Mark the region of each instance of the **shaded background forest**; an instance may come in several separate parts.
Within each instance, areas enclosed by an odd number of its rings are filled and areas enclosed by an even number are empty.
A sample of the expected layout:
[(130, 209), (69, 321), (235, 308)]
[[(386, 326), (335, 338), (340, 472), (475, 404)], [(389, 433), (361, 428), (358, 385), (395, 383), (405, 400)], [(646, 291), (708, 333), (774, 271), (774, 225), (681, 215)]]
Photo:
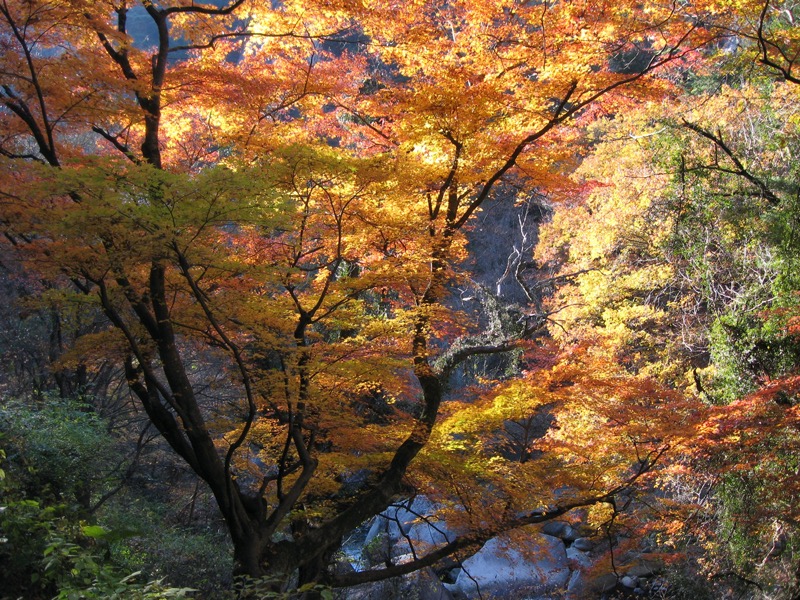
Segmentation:
[[(324, 539), (331, 556), (255, 573), (245, 570), (220, 489), (241, 491), (243, 512), (275, 527), (258, 557), (268, 565), (290, 539), (301, 547), (331, 523), (347, 532), (352, 506), (367, 506), (356, 524), (413, 494), (434, 498), (466, 541), (451, 552), (460, 561), (494, 535), (588, 507), (579, 524), (611, 561), (644, 549), (658, 560), (663, 585), (649, 593), (658, 598), (800, 598), (800, 296), (800, 133), (797, 8), (792, 2), (698, 4), (674, 32), (659, 20), (658, 36), (627, 32), (603, 3), (586, 2), (579, 17), (558, 4), (552, 32), (574, 17), (558, 69), (498, 44), (487, 57), (463, 39), (495, 22), (499, 40), (528, 16), (513, 3), (425, 12), (379, 31), (387, 16), (320, 3), (321, 22), (253, 49), (244, 35), (205, 46), (211, 20), (188, 9), (170, 41), (175, 57), (129, 47), (119, 6), (107, 29), (83, 14), (81, 2), (50, 4), (3, 2), (0, 207), (2, 276), (0, 447), (0, 596), (33, 598), (259, 597), (280, 597), (299, 585), (309, 597), (348, 593), (348, 578), (333, 573), (347, 539)], [(158, 309), (152, 273), (164, 263), (170, 321), (205, 428), (227, 476), (223, 485), (146, 406), (153, 398), (187, 424), (171, 374), (151, 376), (145, 363), (169, 364), (140, 307)], [(59, 59), (115, 102), (108, 108), (88, 93), (83, 107), (52, 82), (38, 85)], [(147, 147), (161, 58), (167, 83), (160, 142)], [(426, 438), (396, 482), (388, 476), (423, 424)], [(30, 132), (49, 112), (32, 108), (39, 93), (53, 105), (50, 143)], [(72, 62), (104, 46), (112, 62), (79, 68)], [(152, 90), (125, 69), (147, 71), (152, 57)], [(244, 26), (235, 10), (216, 33)], [(494, 86), (497, 80), (525, 64), (520, 79)], [(533, 90), (544, 89), (532, 104), (509, 106)], [(371, 49), (383, 35), (410, 42)], [(602, 29), (585, 49), (573, 40)], [(265, 584), (232, 575), (268, 575)]]

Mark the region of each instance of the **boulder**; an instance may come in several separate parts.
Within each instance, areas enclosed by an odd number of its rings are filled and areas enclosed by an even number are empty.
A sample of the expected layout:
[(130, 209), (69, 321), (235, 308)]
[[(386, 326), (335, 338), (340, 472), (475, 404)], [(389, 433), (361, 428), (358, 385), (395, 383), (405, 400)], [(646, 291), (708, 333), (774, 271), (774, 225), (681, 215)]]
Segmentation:
[(469, 599), (483, 597), (518, 598), (527, 593), (544, 593), (563, 588), (568, 582), (570, 574), (565, 547), (559, 539), (545, 534), (533, 533), (522, 544), (512, 545), (506, 537), (492, 538), (474, 555), (463, 562), (463, 570), (459, 575), (455, 584), (462, 594)]
[(595, 593), (604, 593), (615, 589), (618, 583), (618, 577), (613, 573), (606, 573), (587, 581), (587, 588)]
[(544, 534), (564, 539), (563, 537), (571, 527), (568, 523), (561, 521), (554, 521), (548, 521), (542, 526), (541, 530)]
[(577, 549), (573, 546), (566, 549), (566, 555), (573, 570), (577, 568), (582, 569), (588, 568), (591, 564), (591, 560), (588, 554)]
[(392, 551), (392, 556), (397, 556), (411, 552), (413, 545), (413, 550), (418, 554), (424, 554), (451, 541), (457, 537), (447, 526), (444, 522), (431, 520), (415, 523), (394, 545)]
[(565, 529), (563, 533), (560, 537), (564, 542), (572, 543), (577, 540), (580, 536), (579, 531), (572, 527), (573, 526), (568, 525)]
[(579, 600), (580, 596), (585, 588), (585, 575), (579, 570), (574, 570), (571, 574), (567, 584), (565, 598), (568, 600)]
[(560, 538), (566, 542), (572, 542), (576, 540), (580, 537), (579, 532), (568, 523), (561, 521), (547, 521), (542, 527), (542, 533)]
[(618, 579), (616, 575), (612, 573), (608, 573), (597, 576), (592, 576), (588, 575), (582, 571), (577, 570), (572, 573), (567, 587), (566, 600), (585, 600), (589, 598), (599, 598), (604, 594), (613, 590), (617, 587)]
[[(398, 579), (397, 586), (397, 594), (394, 598), (399, 598), (411, 600), (452, 600), (453, 596), (445, 587), (432, 568), (425, 568)], [(408, 561), (413, 560), (413, 556), (409, 555), (404, 558)], [(397, 561), (400, 563), (405, 562), (403, 556)], [(385, 596), (377, 600), (386, 600)]]
[(643, 560), (635, 564), (628, 569), (626, 574), (632, 577), (643, 577), (648, 578), (660, 573), (663, 569), (662, 565), (656, 561), (651, 561)]
[(414, 524), (408, 531), (408, 537), (413, 540), (420, 541), (432, 546), (442, 545), (453, 540), (456, 536), (443, 521), (428, 520)]
[(383, 564), (392, 556), (392, 545), (389, 533), (381, 531), (379, 531), (370, 538), (368, 537), (361, 550), (361, 559), (368, 565), (374, 565)]
[(355, 572), (355, 569), (352, 563), (348, 560), (344, 558), (335, 561), (333, 566), (333, 570), (335, 575), (346, 575)]
[[(405, 576), (367, 584), (363, 584), (342, 590), (339, 600), (388, 600), (392, 599), (415, 600), (453, 600), (453, 597), (431, 568), (424, 568)], [(401, 563), (412, 560), (412, 556), (408, 555), (400, 558), (395, 562)]]
[(367, 545), (377, 536), (382, 533), (387, 535), (392, 544), (396, 542), (403, 534), (407, 533), (418, 520), (420, 515), (429, 516), (436, 512), (436, 506), (424, 496), (419, 496), (391, 506), (375, 517), (363, 543)]
[(572, 545), (575, 549), (586, 552), (592, 550), (594, 547), (594, 542), (587, 538), (583, 537), (575, 539)]

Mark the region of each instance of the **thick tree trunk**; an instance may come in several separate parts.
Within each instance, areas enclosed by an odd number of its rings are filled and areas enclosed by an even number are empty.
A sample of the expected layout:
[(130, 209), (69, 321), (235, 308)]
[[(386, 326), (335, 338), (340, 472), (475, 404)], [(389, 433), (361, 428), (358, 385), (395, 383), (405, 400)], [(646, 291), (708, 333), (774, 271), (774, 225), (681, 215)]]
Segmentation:
[(241, 536), (241, 539), (234, 539), (234, 564), (233, 575), (244, 575), (249, 577), (258, 578), (265, 576), (267, 572), (263, 565), (264, 558), (263, 545), (258, 537), (254, 535), (252, 536)]
[(262, 535), (254, 529), (233, 539), (234, 549), (234, 576), (240, 576), (260, 580), (258, 588), (266, 588), (269, 592), (280, 593), (285, 592), (296, 585), (319, 581), (322, 576), (316, 573), (308, 580), (302, 579), (303, 575), (307, 576), (311, 574), (307, 569), (304, 573), (301, 567), (293, 542), (287, 540), (275, 543), (264, 539)]

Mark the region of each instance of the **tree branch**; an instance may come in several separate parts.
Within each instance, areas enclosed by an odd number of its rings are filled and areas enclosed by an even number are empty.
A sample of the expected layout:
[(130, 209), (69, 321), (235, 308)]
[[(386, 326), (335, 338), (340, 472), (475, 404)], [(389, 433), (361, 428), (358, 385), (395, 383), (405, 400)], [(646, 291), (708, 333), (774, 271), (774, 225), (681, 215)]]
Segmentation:
[(736, 169), (733, 173), (741, 176), (754, 185), (760, 190), (762, 197), (766, 199), (771, 205), (776, 206), (780, 204), (780, 200), (767, 186), (764, 182), (748, 171), (731, 149), (724, 141), (720, 133), (714, 134), (696, 124), (690, 122), (684, 119), (683, 123), (685, 127), (691, 130), (714, 143), (716, 147), (723, 151), (735, 165)]

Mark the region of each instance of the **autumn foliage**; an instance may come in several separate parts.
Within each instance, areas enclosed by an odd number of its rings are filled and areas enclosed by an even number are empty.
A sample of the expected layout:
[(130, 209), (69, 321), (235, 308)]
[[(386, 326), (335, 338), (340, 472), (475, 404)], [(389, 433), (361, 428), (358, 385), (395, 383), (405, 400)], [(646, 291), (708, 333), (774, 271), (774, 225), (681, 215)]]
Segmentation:
[[(771, 124), (797, 123), (793, 33), (774, 6), (617, 2), (249, 2), (52, 2), (3, 0), (0, 4), (0, 187), (3, 257), (29, 276), (43, 307), (81, 306), (99, 319), (52, 363), (59, 372), (93, 371), (109, 361), (122, 366), (129, 391), (173, 452), (208, 485), (231, 536), (238, 572), (275, 581), (346, 586), (410, 572), (451, 555), (464, 556), (498, 533), (549, 520), (582, 506), (613, 506), (639, 489), (676, 485), (688, 468), (717, 474), (759, 471), (754, 458), (765, 446), (781, 448), (764, 479), (784, 487), (796, 437), (794, 355), (751, 379), (751, 389), (726, 388), (709, 370), (725, 361), (712, 359), (708, 333), (765, 322), (787, 346), (797, 320), (788, 267), (769, 280), (787, 283), (769, 298), (743, 291), (733, 303), (727, 295), (742, 270), (771, 277), (775, 269), (752, 267), (741, 248), (766, 256), (767, 238), (791, 229), (789, 212), (777, 214), (791, 194), (775, 180), (794, 181), (781, 143), (751, 161), (749, 131), (708, 124), (731, 109)], [(487, 299), (478, 309), (458, 303), (458, 289), (478, 289), (471, 278), (469, 237), (483, 212), (529, 199), (545, 193), (557, 206), (536, 250), (537, 273), (515, 273), (532, 303), (496, 311)], [(417, 493), (437, 499), (460, 536), (405, 563), (345, 575), (330, 568), (345, 535), (398, 499)], [(686, 84), (736, 26), (755, 56), (786, 81), (726, 87), (699, 103)], [(710, 187), (719, 198), (745, 198), (728, 212), (704, 211), (702, 199)], [(514, 367), (465, 376), (478, 357), (501, 357)], [(763, 506), (766, 515), (795, 524), (795, 507)], [(798, 137), (787, 128), (781, 134), (792, 149)], [(648, 514), (647, 532), (665, 523)]]

